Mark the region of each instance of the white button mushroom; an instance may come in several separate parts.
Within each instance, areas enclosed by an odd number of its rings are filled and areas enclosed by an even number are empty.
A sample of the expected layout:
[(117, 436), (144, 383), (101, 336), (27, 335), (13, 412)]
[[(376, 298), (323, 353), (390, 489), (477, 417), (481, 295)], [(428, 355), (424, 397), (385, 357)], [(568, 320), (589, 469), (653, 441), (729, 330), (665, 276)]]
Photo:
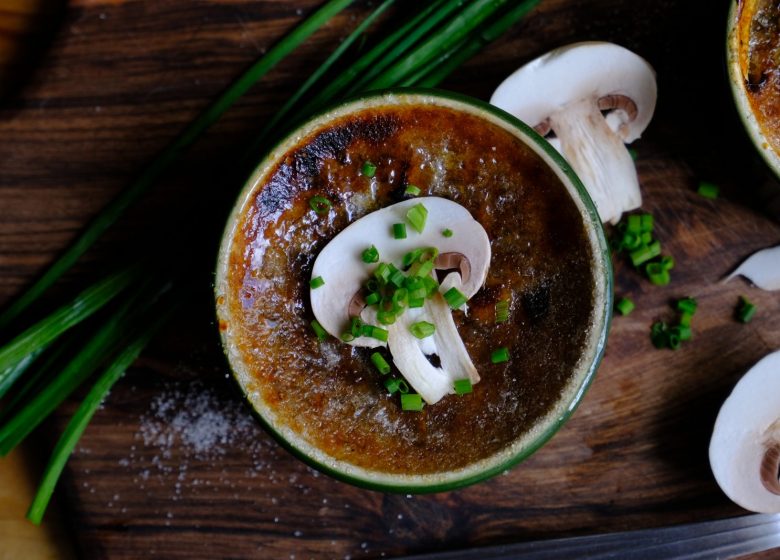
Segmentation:
[(633, 160), (624, 145), (638, 138), (650, 122), (656, 105), (657, 88), (653, 69), (643, 58), (620, 46), (603, 42), (582, 42), (559, 48), (525, 65), (507, 78), (494, 92), (490, 102), (532, 126), (542, 135), (555, 134), (547, 139), (567, 159), (586, 187), (598, 210), (603, 222), (617, 223), (622, 213), (641, 207), (641, 194)]
[(717, 418), (709, 450), (711, 468), (720, 487), (729, 498), (745, 509), (763, 513), (780, 513), (780, 350), (764, 358), (745, 374), (723, 405)]
[[(491, 253), (489, 239), (484, 229), (464, 207), (452, 201), (436, 197), (419, 197), (392, 205), (367, 215), (351, 224), (330, 241), (319, 254), (312, 268), (312, 278), (322, 277), (324, 284), (310, 291), (312, 309), (316, 318), (326, 331), (337, 338), (349, 328), (351, 316), (359, 316), (364, 323), (378, 325), (376, 309), (366, 306), (361, 295), (365, 283), (372, 275), (377, 265), (362, 262), (362, 252), (373, 245), (379, 252), (380, 261), (400, 265), (404, 255), (417, 249), (431, 247), (439, 249), (434, 268), (441, 270), (451, 270), (443, 280), (438, 293), (425, 301), (424, 307), (407, 309), (388, 328), (387, 346), (399, 371), (428, 404), (433, 404), (453, 390), (454, 380), (468, 378), (473, 383), (479, 382), (479, 376), (459, 335), (449, 306), (441, 295), (454, 286), (469, 299), (485, 284)], [(416, 204), (422, 204), (428, 211), (426, 225), (421, 234), (409, 227), (406, 239), (395, 239), (392, 234), (392, 225), (406, 222), (406, 213)], [(424, 320), (436, 326), (433, 336), (419, 339), (410, 332), (411, 324)], [(360, 336), (346, 343), (369, 348), (383, 346), (385, 342), (366, 336)], [(441, 367), (435, 367), (426, 356), (439, 356)], [(453, 236), (445, 237), (442, 232), (448, 228)]]
[(742, 275), (748, 279), (759, 288), (770, 291), (780, 290), (780, 246), (776, 246), (758, 251), (745, 260), (739, 267), (726, 278), (727, 281), (738, 275)]

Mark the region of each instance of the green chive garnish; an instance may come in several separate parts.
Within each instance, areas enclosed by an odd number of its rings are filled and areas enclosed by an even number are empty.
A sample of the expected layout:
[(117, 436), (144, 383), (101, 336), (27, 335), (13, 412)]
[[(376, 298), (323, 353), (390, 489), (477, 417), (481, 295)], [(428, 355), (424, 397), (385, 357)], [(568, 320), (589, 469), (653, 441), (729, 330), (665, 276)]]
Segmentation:
[(473, 389), (471, 381), (468, 379), (459, 379), (454, 382), (454, 389), (456, 394), (461, 396), (465, 394), (471, 393)]
[(629, 154), (632, 159), (632, 160), (636, 161), (638, 157), (638, 154), (636, 150), (632, 148), (627, 148)]
[(401, 404), (402, 410), (407, 411), (420, 411), (423, 409), (424, 405), (422, 398), (419, 394), (413, 393), (407, 394), (401, 394)]
[(509, 300), (501, 300), (495, 304), (495, 323), (502, 323), (507, 321), (509, 317)]
[(668, 326), (663, 322), (654, 322), (651, 328), (651, 341), (655, 347), (659, 349), (668, 347)]
[(428, 277), (433, 269), (435, 264), (433, 260), (430, 260), (425, 262), (418, 262), (413, 265), (409, 270), (409, 276), (421, 278)]
[(642, 234), (641, 221), (641, 216), (637, 214), (627, 216), (626, 227), (626, 231), (635, 234)]
[(414, 263), (418, 261), (423, 253), (422, 249), (419, 248), (405, 254), (402, 259), (402, 263), (404, 268), (411, 266)]
[(365, 298), (365, 302), (367, 306), (375, 305), (379, 303), (381, 299), (380, 293), (376, 292), (372, 292)]
[(507, 347), (501, 347), (491, 352), (491, 363), (496, 364), (501, 363), (509, 361), (510, 356), (509, 351)]
[(757, 310), (756, 306), (753, 304), (743, 296), (740, 296), (739, 303), (737, 311), (737, 316), (740, 322), (747, 323), (751, 321)]
[(387, 283), (391, 274), (391, 270), (388, 264), (383, 262), (379, 264), (377, 268), (374, 272), (374, 277), (383, 285)]
[(660, 243), (656, 240), (655, 242), (631, 252), (630, 257), (633, 265), (637, 268), (648, 261), (660, 255), (661, 251)]
[(375, 176), (376, 171), (377, 167), (371, 161), (366, 161), (363, 165), (361, 171), (362, 175), (370, 178)]
[(681, 313), (680, 321), (680, 325), (683, 326), (690, 327), (692, 320), (693, 313), (687, 312), (688, 311)]
[(669, 332), (674, 334), (678, 337), (680, 341), (687, 341), (692, 339), (692, 332), (690, 327), (681, 325), (680, 326), (672, 327)]
[(615, 306), (617, 310), (621, 315), (626, 316), (630, 314), (635, 308), (635, 304), (628, 298), (624, 297), (617, 302)]
[(699, 195), (705, 198), (712, 199), (716, 199), (719, 194), (719, 187), (712, 183), (703, 181), (699, 183), (697, 191)]
[(362, 261), (368, 264), (378, 262), (379, 258), (379, 253), (376, 247), (373, 244), (372, 246), (364, 250), (362, 254)]
[(327, 331), (323, 328), (319, 322), (316, 319), (311, 321), (310, 325), (318, 339), (321, 341), (327, 340), (328, 335)]
[(674, 268), (675, 264), (674, 258), (670, 255), (666, 255), (661, 258), (660, 263), (663, 268), (668, 271)]
[(410, 331), (416, 338), (421, 339), (428, 337), (433, 335), (435, 331), (435, 327), (432, 323), (423, 321), (413, 323), (410, 327)]
[(684, 313), (687, 313), (691, 315), (695, 314), (697, 307), (697, 301), (693, 298), (688, 297), (680, 299), (676, 302), (676, 309)]
[(388, 331), (382, 328), (374, 326), (369, 326), (371, 327), (369, 331), (365, 336), (370, 336), (368, 337), (374, 338), (383, 342), (387, 342), (388, 338)]
[(396, 319), (396, 313), (392, 311), (387, 311), (381, 310), (377, 312), (377, 320), (380, 324), (385, 325), (390, 325), (395, 323)]
[(379, 352), (375, 352), (371, 354), (370, 358), (372, 362), (379, 372), (383, 375), (387, 374), (392, 370), (389, 364)]
[(345, 332), (340, 335), (340, 339), (345, 342), (350, 342), (354, 340), (355, 336), (350, 332)]
[(419, 187), (409, 184), (406, 188), (404, 192), (405, 195), (413, 196), (417, 196), (419, 195), (421, 191), (420, 191)]
[(450, 238), (453, 236), (453, 232), (452, 230), (447, 228), (442, 231), (442, 235), (446, 238)]
[(408, 384), (404, 380), (396, 378), (390, 378), (384, 381), (384, 385), (390, 394), (393, 394), (397, 392), (404, 394), (408, 393), (409, 389)]
[(320, 276), (317, 277), (310, 280), (310, 288), (312, 289), (316, 289), (324, 285), (325, 283), (324, 279)]
[(326, 198), (322, 196), (314, 196), (309, 200), (309, 204), (312, 210), (314, 210), (318, 215), (322, 215), (327, 214), (331, 207), (332, 207), (332, 203)]
[(646, 265), (646, 272), (649, 279), (654, 285), (668, 285), (670, 281), (670, 275), (667, 269), (659, 262), (653, 262)]
[(654, 217), (650, 214), (640, 214), (641, 226), (641, 232), (652, 232), (654, 227)]
[(437, 292), (439, 288), (439, 284), (432, 276), (426, 276), (422, 278), (426, 291), (427, 297), (431, 297)]
[(420, 308), (424, 306), (424, 298), (414, 298), (410, 297), (408, 300), (408, 307), (411, 308)]
[(420, 203), (418, 203), (407, 211), (406, 217), (409, 222), (418, 233), (422, 233), (426, 223), (428, 212), (424, 205)]
[(354, 337), (358, 337), (363, 335), (363, 329), (364, 325), (362, 321), (357, 317), (352, 317), (350, 320), (350, 332)]
[(392, 226), (393, 237), (396, 239), (404, 239), (407, 237), (406, 228), (405, 224), (401, 223), (397, 223)]
[(406, 278), (406, 277), (402, 271), (396, 269), (392, 272), (390, 277), (389, 282), (394, 285), (398, 288), (402, 287)]
[(462, 307), (467, 301), (467, 297), (456, 288), (452, 287), (443, 296), (446, 301), (452, 309), (458, 309)]

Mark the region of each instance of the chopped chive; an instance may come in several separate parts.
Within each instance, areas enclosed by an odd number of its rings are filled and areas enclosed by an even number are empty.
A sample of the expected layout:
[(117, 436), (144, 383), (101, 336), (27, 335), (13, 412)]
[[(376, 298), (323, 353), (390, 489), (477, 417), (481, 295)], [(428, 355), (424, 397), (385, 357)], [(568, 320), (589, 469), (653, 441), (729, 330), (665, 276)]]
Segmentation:
[(402, 263), (404, 268), (411, 266), (414, 263), (418, 261), (423, 253), (422, 249), (419, 248), (405, 254), (402, 259)]
[(408, 384), (404, 380), (396, 378), (389, 378), (384, 381), (384, 385), (390, 394), (393, 394), (397, 392), (404, 394), (408, 393), (409, 389)]
[(391, 395), (398, 392), (400, 380), (396, 378), (389, 378), (384, 381), (384, 385), (388, 391)]
[(331, 207), (332, 207), (332, 203), (326, 198), (322, 196), (314, 196), (309, 200), (309, 204), (312, 210), (314, 210), (318, 215), (322, 215), (327, 214)]
[(325, 283), (324, 279), (320, 276), (317, 277), (310, 280), (310, 288), (312, 289), (316, 289), (324, 285)]
[(415, 393), (411, 393), (407, 394), (401, 394), (401, 404), (402, 410), (407, 411), (422, 411), (424, 404), (420, 395)]
[(414, 185), (410, 184), (405, 189), (404, 194), (411, 196), (418, 196), (421, 192), (420, 188)]
[(350, 332), (345, 332), (341, 334), (340, 339), (345, 342), (350, 342), (354, 340), (355, 336)]
[(432, 323), (425, 321), (414, 322), (410, 327), (410, 331), (416, 338), (421, 339), (426, 338), (433, 335), (435, 331), (435, 327)]
[(406, 278), (403, 272), (399, 270), (396, 270), (390, 275), (389, 282), (394, 285), (398, 288), (402, 287)]
[(379, 253), (376, 247), (373, 245), (363, 251), (362, 256), (362, 261), (368, 264), (378, 262), (379, 258)]
[(323, 341), (327, 339), (328, 335), (327, 331), (323, 328), (319, 322), (316, 319), (311, 321), (310, 325), (318, 339), (318, 340)]
[(636, 234), (640, 234), (642, 232), (641, 223), (641, 216), (637, 214), (627, 216), (626, 231), (630, 233)]
[(711, 182), (703, 181), (699, 183), (697, 191), (699, 195), (705, 198), (712, 199), (718, 198), (719, 192), (719, 187)]
[(408, 290), (404, 288), (398, 288), (392, 295), (391, 299), (393, 306), (394, 311), (402, 310), (406, 305), (408, 297)]
[(693, 313), (686, 311), (681, 314), (680, 321), (679, 321), (681, 326), (690, 327), (692, 319)]
[(426, 276), (422, 279), (426, 290), (427, 296), (430, 297), (439, 290), (439, 284), (432, 276)]
[(620, 244), (622, 248), (631, 251), (633, 251), (637, 249), (643, 244), (642, 235), (641, 233), (633, 233), (627, 231), (623, 236)]
[(681, 344), (681, 339), (679, 334), (675, 328), (670, 328), (667, 333), (667, 345), (669, 349), (675, 350), (679, 349)]
[(430, 260), (425, 262), (418, 262), (413, 265), (409, 270), (409, 274), (414, 277), (421, 278), (429, 276), (433, 269), (435, 264), (433, 260)]
[(510, 356), (509, 351), (507, 347), (501, 347), (491, 352), (491, 363), (496, 364), (501, 363), (509, 361)]
[(365, 298), (365, 302), (367, 306), (375, 305), (379, 303), (381, 299), (381, 298), (380, 294), (376, 292), (372, 292)]
[(631, 148), (627, 148), (629, 154), (632, 159), (632, 160), (636, 161), (638, 157), (638, 153), (635, 149)]
[(407, 238), (406, 228), (405, 224), (401, 223), (397, 223), (392, 226), (393, 237), (396, 239), (403, 239)]
[(507, 321), (509, 317), (509, 300), (501, 300), (495, 304), (495, 323), (502, 323)]
[(414, 298), (410, 297), (408, 301), (408, 307), (411, 308), (420, 308), (424, 306), (424, 298)]
[(377, 312), (377, 321), (381, 324), (386, 325), (390, 325), (395, 323), (396, 319), (396, 314), (392, 311), (387, 311), (381, 310)]
[(454, 382), (454, 390), (457, 395), (461, 396), (472, 392), (473, 390), (472, 384), (470, 380), (466, 378), (467, 379), (459, 379)]
[(651, 330), (651, 341), (655, 347), (659, 349), (668, 347), (668, 338), (669, 336), (667, 324), (661, 321), (653, 323)]
[(371, 353), (370, 359), (381, 375), (386, 375), (392, 370), (389, 364), (382, 355), (378, 352)]
[(646, 265), (646, 272), (649, 279), (654, 285), (664, 286), (670, 284), (670, 275), (667, 269), (659, 262), (651, 262)]
[(429, 247), (422, 249), (422, 252), (419, 258), (419, 262), (427, 262), (433, 260), (439, 255), (439, 250), (434, 247)]
[(424, 205), (420, 203), (418, 203), (407, 211), (406, 217), (409, 222), (418, 233), (422, 233), (426, 224), (428, 212)]
[(694, 298), (688, 297), (680, 299), (676, 302), (676, 309), (684, 313), (688, 313), (691, 315), (695, 314), (697, 307), (697, 301)]
[(626, 316), (630, 314), (635, 308), (635, 304), (629, 298), (623, 297), (617, 302), (615, 306), (617, 310), (621, 315)]
[(673, 269), (675, 265), (675, 262), (673, 257), (669, 255), (666, 255), (661, 257), (660, 263), (663, 268), (668, 271), (669, 270)]
[(646, 262), (660, 255), (661, 251), (660, 243), (656, 240), (655, 242), (631, 252), (630, 257), (633, 265), (637, 268)]
[(443, 296), (446, 301), (452, 309), (458, 309), (462, 307), (467, 301), (467, 297), (456, 288), (452, 287)]
[(644, 233), (648, 233), (653, 231), (654, 225), (654, 219), (652, 214), (647, 213), (645, 214), (641, 214), (640, 219), (641, 217), (641, 231)]
[(692, 339), (692, 332), (690, 327), (681, 325), (680, 326), (672, 327), (669, 331), (674, 334), (678, 337), (680, 341), (687, 341)]
[(383, 342), (387, 342), (388, 338), (388, 331), (382, 328), (371, 325), (370, 334), (365, 335), (374, 338)]
[(362, 335), (364, 325), (360, 318), (356, 317), (351, 317), (350, 322), (350, 332), (354, 337), (358, 337)]
[(446, 238), (450, 238), (453, 236), (453, 232), (451, 229), (447, 228), (442, 231), (442, 235)]
[(376, 171), (377, 167), (371, 161), (367, 161), (363, 163), (361, 171), (362, 175), (370, 178), (375, 176)]
[(374, 273), (374, 277), (383, 285), (387, 283), (391, 274), (390, 266), (386, 263), (382, 262), (378, 266)]
[(651, 232), (643, 232), (640, 236), (640, 245), (647, 245), (652, 244), (653, 240)]
[(740, 322), (747, 323), (751, 321), (755, 314), (757, 310), (756, 306), (753, 304), (743, 296), (740, 296), (739, 303), (737, 311), (737, 316)]

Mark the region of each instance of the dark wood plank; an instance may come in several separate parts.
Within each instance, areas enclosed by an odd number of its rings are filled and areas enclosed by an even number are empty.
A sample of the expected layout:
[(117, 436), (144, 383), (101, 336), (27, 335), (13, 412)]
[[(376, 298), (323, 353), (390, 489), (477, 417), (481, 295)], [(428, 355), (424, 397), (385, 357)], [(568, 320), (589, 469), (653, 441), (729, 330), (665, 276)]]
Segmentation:
[[(647, 57), (659, 73), (660, 100), (657, 116), (645, 138), (637, 143), (639, 171), (648, 209), (655, 214), (661, 241), (678, 262), (670, 287), (652, 287), (621, 262), (616, 262), (617, 291), (639, 303), (635, 314), (615, 320), (604, 365), (579, 411), (552, 441), (528, 461), (504, 475), (466, 490), (427, 496), (388, 495), (357, 489), (314, 472), (284, 451), (251, 420), (227, 374), (214, 331), (207, 275), (192, 271), (204, 288), (116, 388), (92, 423), (70, 463), (62, 486), (72, 527), (87, 558), (368, 558), (540, 538), (665, 525), (741, 513), (718, 490), (708, 470), (706, 448), (718, 406), (740, 374), (769, 350), (780, 347), (780, 300), (739, 280), (724, 285), (718, 281), (749, 252), (780, 242), (780, 226), (762, 213), (763, 203), (755, 188), (766, 180), (734, 116), (722, 68), (725, 12), (705, 0), (663, 0), (654, 2), (546, 0), (527, 20), (452, 77), (447, 87), (484, 98), (518, 64), (563, 43), (594, 38), (617, 41)], [(0, 108), (0, 302), (8, 300), (38, 273), (114, 193), (247, 64), (318, 2), (82, 0), (71, 2), (46, 58), (20, 94)], [(362, 2), (332, 22), (239, 103), (140, 206), (70, 273), (57, 292), (66, 293), (122, 255), (125, 244), (145, 235), (153, 217), (164, 213), (185, 227), (195, 227), (180, 213), (184, 202), (206, 191), (232, 197), (224, 167), (259, 124), (367, 11)], [(668, 302), (685, 294), (700, 298), (694, 340), (679, 352), (653, 350), (648, 337), (650, 323), (673, 314)], [(741, 293), (757, 303), (761, 312), (749, 326), (737, 324), (731, 314)], [(695, 185), (701, 177), (722, 183), (724, 196), (713, 203), (696, 196)], [(38, 438), (49, 445), (77, 402), (73, 399)], [(214, 259), (206, 250), (198, 266), (206, 270)]]

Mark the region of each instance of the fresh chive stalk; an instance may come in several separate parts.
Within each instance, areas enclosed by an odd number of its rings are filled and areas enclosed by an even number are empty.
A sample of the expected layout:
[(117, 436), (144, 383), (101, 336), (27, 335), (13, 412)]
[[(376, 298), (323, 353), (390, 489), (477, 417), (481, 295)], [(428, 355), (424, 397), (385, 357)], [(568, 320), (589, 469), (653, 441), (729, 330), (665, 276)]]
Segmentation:
[(39, 279), (0, 314), (0, 330), (4, 329), (61, 277), (134, 202), (138, 200), (179, 157), (193, 143), (218, 120), (221, 115), (228, 109), (271, 69), (335, 15), (351, 4), (355, 0), (329, 0), (271, 48), (235, 81), (210, 105), (193, 120), (149, 165), (133, 182), (111, 201), (54, 263), (44, 273)]
[(126, 347), (114, 358), (109, 366), (102, 373), (70, 420), (53, 451), (33, 500), (27, 513), (27, 518), (36, 525), (40, 524), (60, 476), (68, 459), (87, 426), (112, 387), (132, 364), (151, 339), (168, 319), (170, 311), (156, 317), (146, 317), (151, 324), (145, 322), (140, 333), (136, 335)]

